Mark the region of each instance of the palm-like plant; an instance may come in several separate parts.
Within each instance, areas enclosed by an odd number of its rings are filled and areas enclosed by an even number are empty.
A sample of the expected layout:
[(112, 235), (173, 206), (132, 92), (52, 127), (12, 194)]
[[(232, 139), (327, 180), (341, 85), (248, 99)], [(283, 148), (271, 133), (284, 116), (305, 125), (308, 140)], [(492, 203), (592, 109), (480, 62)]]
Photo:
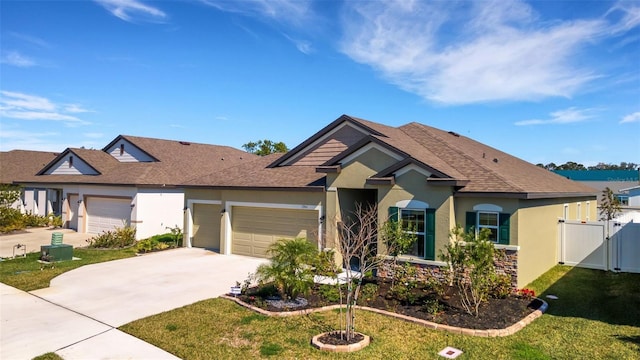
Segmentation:
[(307, 294), (313, 286), (314, 274), (313, 267), (311, 266), (318, 255), (318, 251), (315, 246), (304, 238), (297, 238), (292, 240), (286, 239), (279, 240), (270, 246), (268, 252), (271, 256), (271, 260), (269, 264), (264, 264), (258, 267), (256, 274), (258, 278), (262, 283), (269, 282), (273, 282), (283, 299), (295, 299), (301, 294)]

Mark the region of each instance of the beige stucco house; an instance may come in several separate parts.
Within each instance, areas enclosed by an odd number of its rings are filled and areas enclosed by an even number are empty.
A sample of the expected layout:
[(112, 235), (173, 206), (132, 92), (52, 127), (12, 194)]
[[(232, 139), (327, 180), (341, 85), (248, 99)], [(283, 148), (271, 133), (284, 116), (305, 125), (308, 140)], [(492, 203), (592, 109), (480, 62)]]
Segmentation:
[(414, 122), (397, 128), (343, 115), (285, 154), (256, 159), (216, 173), (194, 179), (185, 184), (185, 230), (187, 245), (214, 248), (225, 254), (264, 256), (268, 245), (278, 239), (305, 236), (322, 248), (336, 247), (336, 226), (354, 211), (356, 203), (377, 205), (379, 224), (391, 218), (403, 218), (417, 224), (418, 241), (411, 255), (404, 258), (430, 273), (442, 265), (437, 256), (448, 241), (450, 230), (458, 224), (466, 228), (489, 228), (497, 249), (503, 249), (506, 256), (499, 266), (512, 277), (514, 286), (524, 286), (558, 262), (557, 241), (558, 222), (576, 214), (585, 220), (596, 215), (596, 190), (569, 180), (459, 134), (440, 130)]

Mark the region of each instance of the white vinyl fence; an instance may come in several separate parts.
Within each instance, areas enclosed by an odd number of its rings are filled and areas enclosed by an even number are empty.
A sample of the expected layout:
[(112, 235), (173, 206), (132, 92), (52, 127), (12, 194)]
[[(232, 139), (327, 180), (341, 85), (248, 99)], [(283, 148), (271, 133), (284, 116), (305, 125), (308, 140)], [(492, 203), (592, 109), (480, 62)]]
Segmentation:
[(596, 269), (640, 273), (640, 223), (629, 222), (623, 223), (610, 221), (607, 231), (607, 222), (584, 222), (564, 220), (559, 221), (559, 262), (568, 265)]

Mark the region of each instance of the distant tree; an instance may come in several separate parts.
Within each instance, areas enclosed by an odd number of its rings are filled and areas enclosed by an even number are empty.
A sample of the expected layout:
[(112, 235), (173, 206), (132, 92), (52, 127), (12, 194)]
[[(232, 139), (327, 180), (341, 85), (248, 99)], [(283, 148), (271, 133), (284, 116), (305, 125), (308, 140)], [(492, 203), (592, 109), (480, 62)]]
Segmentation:
[(259, 140), (256, 142), (249, 142), (241, 146), (245, 149), (245, 151), (261, 156), (265, 156), (274, 153), (284, 153), (289, 150), (286, 145), (282, 142), (276, 142), (269, 140), (264, 140)]
[(601, 162), (594, 166), (591, 166), (587, 168), (590, 170), (637, 170), (639, 167), (639, 165), (635, 163), (630, 162), (630, 163), (625, 162), (621, 162), (620, 165), (603, 163)]
[(570, 161), (557, 167), (556, 170), (586, 170), (586, 168), (584, 165), (574, 162)]
[(582, 164), (571, 161), (561, 165), (557, 165), (553, 162), (545, 165), (541, 163), (536, 164), (536, 166), (544, 168), (551, 171), (558, 170), (640, 170), (640, 165), (632, 162), (622, 162), (618, 165), (614, 164), (610, 164), (601, 162), (596, 165), (592, 166), (586, 167)]

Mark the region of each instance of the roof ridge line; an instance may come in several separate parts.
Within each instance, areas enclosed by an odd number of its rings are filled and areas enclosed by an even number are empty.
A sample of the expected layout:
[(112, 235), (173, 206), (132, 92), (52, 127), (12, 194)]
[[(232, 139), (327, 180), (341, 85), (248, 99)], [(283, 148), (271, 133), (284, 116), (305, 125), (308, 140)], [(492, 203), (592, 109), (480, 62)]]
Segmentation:
[[(475, 160), (474, 158), (459, 150), (446, 144), (446, 142), (436, 135), (429, 132), (425, 128), (426, 125), (417, 122), (413, 122), (407, 125), (416, 124), (420, 126), (420, 131), (425, 132), (430, 136), (440, 143), (445, 145), (450, 149), (484, 169), (491, 172), (495, 176), (501, 180), (505, 183), (508, 184), (516, 189), (521, 192), (525, 192), (521, 186), (513, 184), (502, 176), (492, 169), (486, 166), (480, 162)], [(404, 133), (413, 138), (411, 135), (402, 129), (401, 129)], [(460, 135), (470, 140), (475, 141), (463, 135)], [(481, 144), (485, 146), (487, 145)], [(494, 149), (498, 151), (500, 150)]]

